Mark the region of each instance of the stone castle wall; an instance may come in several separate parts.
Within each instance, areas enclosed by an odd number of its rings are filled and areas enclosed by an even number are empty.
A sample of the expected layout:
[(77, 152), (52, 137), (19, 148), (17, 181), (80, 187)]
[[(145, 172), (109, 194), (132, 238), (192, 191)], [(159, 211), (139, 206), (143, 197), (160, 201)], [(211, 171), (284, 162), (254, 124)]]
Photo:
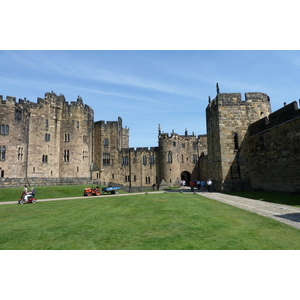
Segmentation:
[(300, 161), (300, 111), (296, 102), (292, 102), (266, 117), (250, 125), (246, 145), (248, 162), (247, 166), (251, 180), (252, 189), (261, 189), (269, 191), (277, 191), (289, 193), (300, 193), (300, 173), (299, 169)]
[(0, 123), (9, 126), (9, 132), (1, 134), (1, 149), (5, 148), (5, 156), (0, 161), (0, 186), (10, 186), (14, 185), (13, 180), (7, 180), (13, 178), (16, 183), (38, 182), (48, 184), (60, 182), (66, 182), (66, 178), (71, 182), (86, 181), (87, 177), (91, 181), (91, 173), (90, 168), (93, 157), (93, 121), (94, 115), (92, 109), (83, 103), (80, 97), (74, 102), (68, 103), (65, 99), (63, 95), (58, 96), (54, 93), (46, 93), (44, 99), (38, 98), (37, 104), (20, 98), (18, 103), (14, 97), (7, 97), (5, 101), (1, 96), (0, 109)]

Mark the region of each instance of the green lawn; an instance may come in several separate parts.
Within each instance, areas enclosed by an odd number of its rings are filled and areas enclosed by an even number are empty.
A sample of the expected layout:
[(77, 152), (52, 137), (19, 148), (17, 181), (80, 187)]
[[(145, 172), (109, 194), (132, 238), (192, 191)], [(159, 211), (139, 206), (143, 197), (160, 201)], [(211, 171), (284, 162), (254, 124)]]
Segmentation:
[[(83, 196), (84, 188), (87, 187), (96, 187), (96, 185), (72, 185), (70, 186), (40, 186), (36, 187), (36, 198), (39, 199), (65, 198), (66, 197), (79, 197)], [(0, 202), (11, 201), (18, 201), (23, 191), (23, 187), (18, 188), (4, 188), (0, 189)], [(28, 187), (28, 191), (30, 191), (31, 187)]]
[(39, 202), (35, 204), (15, 205), (0, 205), (0, 249), (138, 249), (179, 249), (210, 249), (234, 249), (238, 250), (247, 249), (300, 249), (300, 230), (267, 218), (191, 193), (172, 193), (150, 194), (131, 195), (119, 197), (87, 198), (78, 200)]

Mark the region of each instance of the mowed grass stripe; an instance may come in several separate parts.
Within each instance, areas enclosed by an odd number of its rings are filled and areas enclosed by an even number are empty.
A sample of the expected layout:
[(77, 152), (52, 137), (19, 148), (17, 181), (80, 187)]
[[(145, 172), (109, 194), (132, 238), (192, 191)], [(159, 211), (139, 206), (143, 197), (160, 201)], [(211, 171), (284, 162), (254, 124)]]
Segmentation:
[(0, 249), (100, 249), (152, 249), (181, 250), (186, 249), (205, 250), (219, 250), (234, 249), (238, 250), (251, 249), (300, 249), (300, 230), (268, 218), (257, 215), (195, 194), (175, 193), (150, 194), (130, 196), (97, 198), (87, 198), (80, 200), (56, 201), (22, 205), (0, 205), (0, 212), (1, 216)]

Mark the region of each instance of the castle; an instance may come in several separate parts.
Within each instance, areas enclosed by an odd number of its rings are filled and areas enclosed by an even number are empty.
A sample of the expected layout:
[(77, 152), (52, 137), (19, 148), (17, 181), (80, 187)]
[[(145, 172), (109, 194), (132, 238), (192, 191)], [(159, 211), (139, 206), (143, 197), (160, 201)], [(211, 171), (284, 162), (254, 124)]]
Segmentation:
[(240, 93), (220, 93), (218, 89), (216, 97), (208, 103), (206, 110), (207, 134), (190, 136), (186, 130), (184, 135), (162, 133), (160, 126), (158, 128), (158, 146), (149, 148), (129, 148), (129, 129), (123, 127), (121, 117), (116, 121), (94, 121), (94, 111), (78, 96), (77, 101), (67, 102), (63, 95), (57, 95), (53, 92), (45, 94), (45, 98), (37, 98), (37, 104), (22, 98), (17, 102), (15, 97), (0, 97), (0, 187), (13, 187), (25, 184), (36, 185), (91, 184), (91, 183), (119, 185), (127, 191), (150, 190), (154, 183), (159, 187), (179, 186), (180, 180), (205, 179), (212, 178), (215, 191), (223, 191), (245, 189), (258, 189), (291, 193), (300, 193), (300, 111), (295, 101), (272, 113), (269, 96), (262, 93), (246, 93), (243, 101)]

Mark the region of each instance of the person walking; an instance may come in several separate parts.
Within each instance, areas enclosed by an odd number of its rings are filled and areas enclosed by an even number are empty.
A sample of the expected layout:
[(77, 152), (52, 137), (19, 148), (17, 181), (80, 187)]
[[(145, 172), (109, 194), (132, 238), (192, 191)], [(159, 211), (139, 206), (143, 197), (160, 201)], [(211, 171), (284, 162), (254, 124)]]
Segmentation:
[(212, 193), (212, 180), (210, 179), (208, 179), (207, 184), (209, 194), (210, 193)]

